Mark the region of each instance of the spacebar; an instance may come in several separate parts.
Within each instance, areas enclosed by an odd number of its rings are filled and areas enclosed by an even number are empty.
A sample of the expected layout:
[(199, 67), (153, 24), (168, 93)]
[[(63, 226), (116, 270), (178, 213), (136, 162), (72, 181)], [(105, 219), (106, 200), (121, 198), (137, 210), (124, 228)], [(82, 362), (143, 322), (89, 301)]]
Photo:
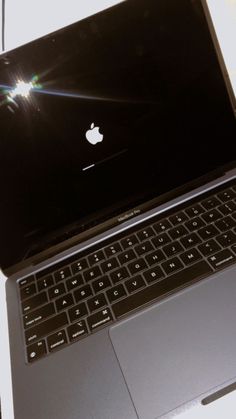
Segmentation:
[(112, 307), (113, 311), (117, 319), (118, 318), (133, 310), (134, 310), (156, 299), (160, 298), (174, 290), (180, 287), (182, 287), (193, 281), (197, 281), (209, 274), (213, 271), (209, 265), (204, 261), (198, 262), (200, 263), (195, 264), (188, 268), (170, 276), (161, 281), (154, 284), (146, 288), (141, 291), (134, 294), (116, 303)]

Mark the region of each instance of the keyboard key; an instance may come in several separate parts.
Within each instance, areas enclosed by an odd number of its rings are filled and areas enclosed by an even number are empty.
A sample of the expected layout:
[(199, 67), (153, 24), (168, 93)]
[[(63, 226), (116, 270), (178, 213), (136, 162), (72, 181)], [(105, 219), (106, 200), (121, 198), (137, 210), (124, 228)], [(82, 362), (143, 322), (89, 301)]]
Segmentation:
[(25, 332), (25, 336), (26, 344), (29, 344), (36, 341), (49, 334), (63, 327), (68, 324), (68, 322), (67, 317), (65, 312), (63, 312), (54, 317), (51, 318), (41, 323), (36, 326), (31, 328)]
[(105, 253), (107, 257), (108, 258), (122, 251), (122, 249), (119, 243), (114, 243), (114, 244), (109, 246), (105, 248)]
[(60, 271), (55, 272), (54, 277), (56, 282), (58, 282), (67, 278), (71, 276), (71, 271), (69, 267), (65, 267), (65, 268), (58, 270)]
[(188, 219), (187, 215), (183, 212), (180, 212), (170, 217), (169, 218), (171, 222), (173, 225), (174, 226), (179, 225), (177, 224), (182, 224), (184, 222), (188, 220)]
[(40, 340), (40, 341), (31, 345), (27, 347), (27, 358), (29, 363), (30, 363), (39, 359), (47, 354), (46, 345), (45, 340)]
[(166, 244), (170, 243), (171, 240), (170, 240), (169, 236), (165, 233), (162, 234), (152, 239), (152, 242), (155, 247), (158, 248), (165, 245)]
[(236, 252), (236, 245), (234, 245), (230, 248), (232, 249), (235, 254)]
[(35, 279), (34, 275), (31, 275), (31, 276), (21, 279), (18, 283), (20, 287), (20, 288), (25, 287), (25, 286), (30, 284), (35, 281)]
[(113, 320), (113, 318), (111, 312), (109, 308), (108, 308), (103, 309), (103, 310), (92, 315), (87, 319), (90, 330), (92, 332), (99, 327), (103, 326), (107, 324)]
[(82, 259), (80, 260), (75, 263), (73, 263), (71, 267), (72, 269), (73, 274), (76, 274), (82, 271), (87, 268), (88, 268), (88, 264), (86, 260), (87, 259)]
[(98, 263), (106, 258), (105, 257), (105, 256), (103, 251), (101, 250), (99, 251), (94, 253), (88, 257), (88, 261), (90, 266), (92, 266), (97, 263)]
[(84, 320), (82, 320), (68, 327), (67, 330), (70, 341), (71, 342), (73, 342), (88, 334), (88, 330), (86, 324)]
[(99, 294), (87, 301), (88, 307), (91, 313), (94, 311), (98, 310), (107, 305), (107, 302), (105, 297), (104, 294)]
[(210, 224), (211, 225), (201, 228), (203, 229), (198, 230), (198, 233), (203, 240), (207, 240), (211, 238), (212, 237), (216, 236), (218, 234), (218, 230), (216, 229), (214, 225)]
[(192, 249), (180, 255), (181, 260), (182, 260), (185, 265), (190, 265), (188, 264), (194, 263), (201, 259), (202, 257), (199, 252), (195, 249)]
[(74, 302), (72, 294), (67, 294), (62, 297), (61, 297), (55, 301), (56, 305), (57, 311), (60, 311), (65, 309), (74, 304)]
[(153, 282), (158, 280), (163, 279), (164, 275), (164, 274), (162, 270), (158, 265), (157, 267), (153, 267), (153, 268), (147, 271), (143, 274), (148, 284), (152, 283)]
[(81, 274), (79, 274), (71, 278), (66, 281), (67, 290), (69, 291), (78, 287), (84, 284), (84, 282)]
[(227, 247), (236, 243), (236, 235), (231, 231), (229, 231), (217, 237), (216, 236), (216, 240), (220, 243), (222, 247)]
[(163, 263), (162, 262), (162, 266), (166, 274), (168, 275), (175, 272), (176, 271), (184, 267), (183, 266), (183, 265), (179, 258), (175, 257), (175, 258), (169, 260)]
[(205, 224), (203, 220), (199, 217), (195, 218), (191, 220), (186, 223), (185, 222), (185, 226), (189, 229), (188, 230), (191, 232), (196, 230), (204, 226), (205, 226)]
[(231, 189), (227, 189), (227, 190), (222, 192), (217, 195), (217, 196), (222, 202), (226, 202), (231, 200), (235, 198), (236, 197), (236, 193)]
[(213, 267), (213, 268), (217, 269), (219, 268), (223, 268), (235, 262), (235, 257), (231, 251), (227, 249), (226, 249), (208, 258), (208, 260)]
[(202, 215), (202, 216), (206, 223), (209, 223), (214, 222), (221, 218), (222, 218), (222, 214), (216, 209), (214, 209), (210, 211)]
[(40, 291), (49, 287), (53, 285), (54, 283), (54, 281), (52, 275), (50, 275), (38, 281), (38, 291)]
[(232, 217), (228, 216), (220, 220), (215, 223), (216, 227), (222, 232), (226, 231), (236, 226), (236, 222)]
[(97, 280), (92, 282), (92, 286), (95, 294), (111, 286), (111, 282), (108, 277), (109, 276), (104, 276)]
[(129, 250), (125, 252), (124, 252), (118, 256), (119, 261), (121, 265), (122, 265), (134, 259), (136, 259), (136, 256), (133, 250), (131, 249)]
[(193, 206), (185, 210), (185, 211), (190, 218), (194, 218), (194, 217), (198, 216), (204, 212), (204, 210), (201, 205), (197, 204)]
[(27, 313), (32, 310), (37, 308), (42, 305), (48, 302), (48, 300), (46, 292), (42, 292), (42, 293), (34, 295), (33, 297), (22, 302), (22, 309), (23, 313)]
[(26, 328), (31, 327), (36, 324), (55, 314), (55, 310), (54, 305), (53, 303), (48, 303), (50, 304), (45, 305), (30, 313), (25, 315), (23, 318), (24, 326)]
[(136, 236), (137, 235), (132, 235), (128, 237), (122, 240), (121, 239), (121, 244), (124, 250), (125, 250), (130, 247), (135, 246), (133, 245), (138, 244), (138, 240)]
[(53, 334), (47, 338), (47, 342), (49, 351), (51, 352), (55, 350), (68, 343), (65, 331), (63, 330), (61, 330)]
[(176, 254), (182, 252), (184, 250), (180, 243), (176, 241), (177, 242), (172, 242), (172, 243), (163, 247), (163, 250), (167, 256), (167, 257), (171, 257)]
[(218, 208), (223, 215), (228, 215), (234, 212), (235, 210), (236, 212), (236, 203), (232, 201), (231, 201), (227, 202), (228, 203), (222, 205)]
[(201, 261), (167, 278), (163, 281), (156, 282), (150, 286), (143, 289), (112, 305), (112, 309), (117, 319), (128, 313), (141, 307), (146, 304), (151, 302), (157, 299), (163, 298), (167, 294), (176, 289), (185, 286), (190, 283), (194, 281), (198, 281), (212, 272), (212, 270), (208, 264), (204, 261)]
[(28, 298), (36, 293), (36, 287), (35, 283), (32, 283), (26, 286), (26, 287), (21, 289), (20, 291), (21, 297), (22, 300), (26, 298)]
[(68, 310), (69, 317), (71, 322), (77, 321), (81, 318), (87, 315), (88, 313), (88, 311), (85, 303), (84, 302), (75, 306)]
[(146, 285), (145, 282), (141, 276), (142, 275), (139, 275), (126, 281), (125, 284), (128, 291), (128, 293), (132, 293), (136, 291), (136, 290), (145, 286)]
[(147, 268), (147, 265), (144, 259), (140, 258), (141, 259), (137, 259), (135, 262), (131, 262), (128, 266), (128, 268), (130, 272), (132, 275), (137, 273)]
[(104, 261), (101, 265), (101, 268), (104, 274), (105, 273), (106, 273), (110, 271), (115, 269), (115, 268), (119, 267), (119, 264), (116, 258), (114, 257), (110, 259), (105, 262)]
[(52, 274), (55, 270), (56, 268), (54, 264), (53, 266), (51, 266), (45, 269), (41, 270), (38, 272), (37, 272), (35, 276), (36, 276), (36, 280), (40, 280), (38, 279), (44, 278), (50, 274)]
[(141, 244), (135, 247), (135, 250), (138, 255), (139, 256), (140, 256), (149, 252), (153, 250), (154, 250), (154, 248), (150, 241), (146, 241)]
[(208, 256), (212, 254), (217, 252), (217, 251), (221, 250), (221, 248), (217, 242), (215, 240), (211, 239), (198, 247), (198, 248), (204, 256)]
[(209, 198), (203, 201), (201, 204), (206, 210), (210, 210), (216, 207), (222, 203), (215, 197), (210, 197), (212, 198)]
[(199, 237), (196, 233), (191, 233), (191, 234), (185, 237), (180, 240), (183, 246), (187, 249), (195, 246), (200, 243), (201, 243), (201, 239)]
[(139, 239), (141, 242), (146, 240), (150, 238), (155, 235), (155, 233), (152, 227), (148, 227), (138, 232), (137, 235)]
[(155, 230), (157, 234), (162, 233), (169, 229), (170, 227), (171, 229), (171, 225), (168, 220), (164, 220), (160, 222), (154, 224), (153, 227)]
[(168, 232), (172, 239), (175, 240), (182, 237), (183, 236), (188, 234), (189, 233), (187, 229), (183, 226), (181, 225), (172, 229)]
[(84, 299), (89, 297), (93, 295), (92, 290), (90, 285), (86, 285), (77, 290), (75, 290), (74, 294), (76, 302), (79, 302)]
[(159, 249), (146, 256), (146, 259), (148, 266), (151, 266), (161, 262), (166, 259), (166, 258), (162, 250)]
[(89, 269), (83, 273), (84, 278), (86, 282), (88, 282), (102, 275), (101, 269), (97, 266), (94, 267), (90, 269)]
[(59, 284), (49, 289), (49, 298), (52, 299), (59, 297), (61, 295), (66, 293), (66, 291), (65, 287), (63, 283), (59, 283)]
[(124, 268), (120, 268), (110, 274), (110, 276), (112, 280), (113, 284), (115, 284), (120, 281), (129, 277), (130, 276), (126, 267), (122, 267)]
[(119, 284), (112, 288), (107, 291), (107, 296), (110, 303), (111, 303), (125, 296), (126, 294), (126, 292), (124, 286), (121, 284)]

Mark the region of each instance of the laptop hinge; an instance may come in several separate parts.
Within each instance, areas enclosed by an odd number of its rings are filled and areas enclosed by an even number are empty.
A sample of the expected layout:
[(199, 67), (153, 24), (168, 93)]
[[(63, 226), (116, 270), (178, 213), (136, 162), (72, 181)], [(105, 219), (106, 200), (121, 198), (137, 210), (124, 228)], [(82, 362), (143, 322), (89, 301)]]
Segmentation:
[[(232, 171), (233, 164), (229, 172), (224, 168), (220, 168), (210, 173), (171, 191), (145, 203), (129, 209), (128, 212), (122, 212), (111, 218), (99, 224), (99, 219), (97, 225), (70, 238), (52, 246), (48, 243), (44, 250), (8, 268), (2, 270), (6, 276), (10, 276), (24, 269), (37, 265), (54, 256), (74, 246), (84, 242), (110, 229), (122, 224), (122, 220), (127, 220), (126, 214), (130, 215), (129, 220), (137, 216), (176, 198), (202, 186), (208, 183), (221, 178), (227, 173), (227, 177), (231, 177), (228, 175), (232, 172), (232, 175), (236, 173)], [(51, 238), (55, 241), (55, 233)]]

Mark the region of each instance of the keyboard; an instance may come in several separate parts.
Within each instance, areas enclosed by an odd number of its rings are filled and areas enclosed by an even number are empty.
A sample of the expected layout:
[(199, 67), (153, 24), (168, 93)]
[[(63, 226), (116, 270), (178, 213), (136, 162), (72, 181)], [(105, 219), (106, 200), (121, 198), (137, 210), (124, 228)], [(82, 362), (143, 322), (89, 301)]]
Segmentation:
[(235, 262), (236, 254), (236, 181), (226, 184), (163, 213), (153, 217), (114, 237), (105, 240), (101, 243), (25, 278), (21, 278), (18, 282), (19, 297), (26, 350), (26, 363), (32, 363), (64, 347), (89, 336), (138, 310), (204, 278), (215, 272)]

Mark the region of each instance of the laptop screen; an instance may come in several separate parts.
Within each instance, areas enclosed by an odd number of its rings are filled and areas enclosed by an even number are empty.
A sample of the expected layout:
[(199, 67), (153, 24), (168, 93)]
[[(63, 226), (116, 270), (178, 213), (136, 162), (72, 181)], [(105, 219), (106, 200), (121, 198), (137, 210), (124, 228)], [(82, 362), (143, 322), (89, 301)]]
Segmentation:
[(180, 0), (128, 0), (115, 7), (3, 55), (0, 60), (0, 189), (1, 193), (0, 210), (0, 266), (5, 267), (22, 259), (31, 245), (49, 233), (72, 223), (87, 225), (99, 223), (102, 215), (108, 217), (180, 186), (236, 159), (235, 120), (200, 1)]

